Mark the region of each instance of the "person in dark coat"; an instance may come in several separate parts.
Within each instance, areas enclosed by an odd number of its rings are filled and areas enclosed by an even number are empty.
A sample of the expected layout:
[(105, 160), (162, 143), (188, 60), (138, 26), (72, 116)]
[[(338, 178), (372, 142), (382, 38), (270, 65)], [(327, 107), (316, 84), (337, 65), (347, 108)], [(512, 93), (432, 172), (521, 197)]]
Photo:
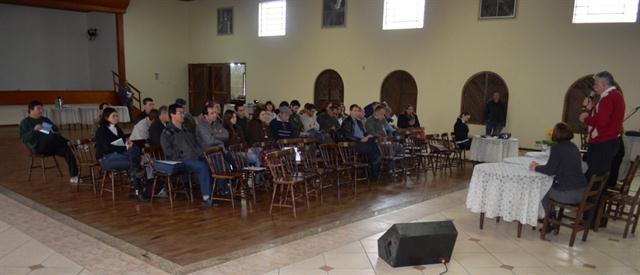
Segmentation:
[(505, 102), (501, 102), (500, 93), (496, 92), (493, 95), (492, 100), (487, 103), (485, 109), (486, 136), (498, 135), (506, 124), (506, 115), (507, 111)]
[(471, 140), (468, 136), (469, 130), (467, 123), (471, 116), (469, 112), (463, 112), (457, 119), (454, 125), (454, 134), (455, 138), (454, 142), (456, 143), (458, 147), (465, 150), (469, 150), (471, 145)]

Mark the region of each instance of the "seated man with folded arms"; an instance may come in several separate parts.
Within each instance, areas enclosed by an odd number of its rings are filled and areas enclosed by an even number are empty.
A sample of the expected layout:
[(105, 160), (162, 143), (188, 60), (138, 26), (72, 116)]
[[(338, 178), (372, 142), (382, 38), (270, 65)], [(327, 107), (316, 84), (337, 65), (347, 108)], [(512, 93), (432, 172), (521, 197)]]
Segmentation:
[(43, 116), (43, 104), (38, 101), (31, 101), (28, 106), (28, 116), (22, 120), (19, 126), (19, 133), (21, 141), (34, 153), (45, 155), (55, 155), (62, 156), (65, 160), (68, 166), (71, 184), (76, 184), (79, 182), (78, 173), (78, 168), (73, 153), (67, 144), (68, 140), (60, 135), (58, 127), (49, 119)]
[(203, 152), (197, 142), (193, 133), (183, 128), (185, 113), (184, 109), (181, 105), (175, 104), (171, 104), (169, 108), (170, 121), (167, 126), (163, 131), (161, 137), (161, 145), (164, 153), (167, 160), (178, 161), (182, 162), (186, 168), (188, 172), (196, 174), (199, 180), (202, 197), (203, 205), (213, 205), (210, 197), (212, 189), (211, 182), (211, 174), (207, 163), (203, 158)]
[(162, 132), (166, 127), (167, 123), (169, 122), (168, 107), (163, 105), (158, 110), (158, 119), (154, 120), (152, 124), (150, 125), (149, 130), (149, 141), (151, 146), (160, 146), (160, 141)]
[(350, 106), (350, 116), (345, 119), (342, 124), (340, 130), (340, 135), (343, 140), (356, 142), (356, 150), (358, 154), (365, 155), (371, 168), (371, 176), (373, 179), (377, 179), (379, 175), (381, 159), (379, 150), (373, 135), (367, 133), (361, 121), (364, 119), (364, 114), (361, 108), (358, 105), (354, 104)]

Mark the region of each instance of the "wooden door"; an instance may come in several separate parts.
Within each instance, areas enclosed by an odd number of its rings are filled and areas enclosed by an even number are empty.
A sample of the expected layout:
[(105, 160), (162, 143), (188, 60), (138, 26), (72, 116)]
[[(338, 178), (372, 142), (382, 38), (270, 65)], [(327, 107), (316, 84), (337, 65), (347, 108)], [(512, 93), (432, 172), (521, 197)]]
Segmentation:
[(202, 112), (204, 104), (211, 96), (211, 75), (209, 66), (206, 64), (189, 64), (189, 97), (188, 101), (189, 107), (189, 111), (193, 114), (198, 114)]
[(408, 105), (412, 105), (417, 111), (417, 85), (414, 78), (407, 71), (398, 70), (387, 75), (382, 84), (380, 100), (387, 103), (392, 109), (394, 113), (399, 114), (405, 110)]
[(314, 104), (322, 109), (329, 103), (337, 104), (344, 102), (344, 86), (343, 81), (341, 77), (335, 70), (327, 69), (320, 73), (316, 79), (315, 83), (314, 92)]
[(231, 98), (231, 83), (230, 64), (225, 63), (223, 64), (210, 64), (210, 70), (212, 82), (211, 85), (211, 98), (217, 101), (221, 104), (225, 104), (230, 102)]
[(469, 112), (471, 116), (469, 123), (484, 125), (485, 123), (485, 108), (487, 103), (492, 99), (493, 93), (499, 92), (501, 101), (504, 102), (506, 108), (508, 109), (508, 101), (509, 99), (508, 88), (505, 81), (498, 74), (491, 72), (485, 71), (473, 75), (465, 84), (463, 88), (461, 104), (461, 112)]
[[(582, 111), (582, 106), (584, 99), (594, 93), (593, 88), (594, 80), (592, 75), (587, 75), (575, 81), (568, 90), (565, 95), (563, 112), (561, 120), (569, 125), (574, 133), (586, 133), (587, 129), (587, 125), (579, 121), (579, 116)], [(618, 83), (614, 81), (614, 85), (622, 92), (622, 91)], [(594, 96), (598, 101), (598, 96)]]

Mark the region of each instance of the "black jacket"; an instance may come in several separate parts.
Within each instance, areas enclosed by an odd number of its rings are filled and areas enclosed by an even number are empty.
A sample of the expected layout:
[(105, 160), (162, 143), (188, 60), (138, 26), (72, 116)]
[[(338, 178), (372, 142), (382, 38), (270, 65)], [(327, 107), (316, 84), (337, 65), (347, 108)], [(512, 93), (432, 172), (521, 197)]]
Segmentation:
[(504, 104), (501, 100), (497, 103), (492, 100), (486, 104), (485, 117), (485, 121), (490, 122), (488, 121), (495, 122), (496, 122), (503, 126), (506, 125), (506, 111), (507, 113), (505, 102)]
[(326, 112), (322, 112), (324, 113), (319, 114), (316, 119), (319, 125), (321, 131), (322, 130), (327, 130), (332, 128), (333, 127), (336, 131), (340, 129), (340, 124), (337, 118), (332, 117)]
[(468, 139), (468, 135), (469, 129), (468, 125), (463, 122), (460, 118), (458, 118), (455, 123), (454, 128), (455, 141), (463, 141), (467, 139)]
[(119, 153), (123, 153), (128, 149), (124, 146), (117, 146), (110, 144), (121, 137), (125, 142), (126, 140), (125, 136), (121, 129), (117, 126), (116, 127), (118, 135), (114, 135), (109, 129), (107, 125), (101, 125), (96, 131), (95, 136), (96, 156), (96, 160), (100, 160), (104, 156), (115, 152)]
[[(345, 141), (360, 141), (360, 138), (354, 136), (355, 128), (354, 123), (354, 119), (350, 116), (343, 121), (343, 122), (339, 131), (339, 135), (338, 136), (340, 140)], [(366, 130), (363, 124), (360, 120), (355, 120), (355, 123), (358, 123), (359, 127), (363, 131), (363, 135), (366, 136), (367, 135)]]
[(587, 186), (587, 182), (582, 170), (581, 156), (577, 147), (570, 141), (561, 141), (552, 146), (549, 159), (546, 165), (537, 166), (535, 170), (546, 175), (555, 176), (555, 179), (552, 188), (563, 191), (570, 190), (582, 189)]
[(202, 155), (203, 151), (196, 141), (195, 135), (191, 132), (183, 128), (177, 128), (171, 123), (169, 123), (162, 133), (161, 138), (161, 145), (164, 153), (167, 159), (175, 161), (196, 160)]
[(415, 121), (414, 125), (410, 125), (409, 123), (411, 119), (407, 114), (403, 113), (399, 115), (398, 120), (398, 125), (397, 123), (398, 128), (404, 129), (409, 128), (418, 128), (420, 127), (420, 123), (418, 118), (417, 115), (413, 115), (413, 117)]
[(160, 146), (161, 144), (161, 137), (162, 131), (167, 127), (158, 119), (156, 119), (151, 125), (149, 129), (149, 138), (151, 146)]

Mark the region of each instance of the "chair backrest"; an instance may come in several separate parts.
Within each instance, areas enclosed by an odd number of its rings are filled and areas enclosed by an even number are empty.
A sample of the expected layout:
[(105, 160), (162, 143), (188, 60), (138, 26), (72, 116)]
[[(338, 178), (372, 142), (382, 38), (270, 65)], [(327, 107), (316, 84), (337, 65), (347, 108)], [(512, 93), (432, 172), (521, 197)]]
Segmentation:
[(395, 156), (395, 152), (396, 145), (397, 143), (388, 139), (379, 139), (377, 143), (378, 148), (380, 153), (383, 158), (387, 157), (391, 157)]
[(246, 157), (247, 151), (246, 145), (243, 143), (239, 143), (237, 144), (230, 145), (228, 149), (230, 153), (233, 162), (232, 165), (237, 169), (242, 169), (251, 165), (248, 162), (248, 158)]
[(69, 146), (73, 153), (77, 163), (80, 165), (87, 164), (96, 164), (97, 162), (95, 152), (95, 142), (91, 139), (81, 139), (74, 141), (69, 141)]
[(340, 155), (339, 148), (337, 144), (322, 144), (319, 146), (320, 150), (322, 159), (325, 167), (338, 167), (341, 163), (342, 158)]
[(629, 193), (631, 185), (634, 179), (638, 169), (640, 166), (640, 156), (636, 156), (635, 160), (632, 162), (623, 181), (622, 186), (620, 192), (625, 195)]
[(319, 167), (318, 163), (317, 152), (316, 148), (315, 143), (313, 144), (306, 144), (301, 148), (299, 150), (301, 158), (301, 160), (306, 170), (313, 170), (318, 168)]
[(261, 142), (257, 142), (252, 145), (254, 147), (259, 147), (265, 150), (273, 149), (276, 148), (275, 143), (272, 141), (265, 141)]
[(357, 163), (359, 162), (356, 147), (356, 143), (354, 142), (339, 142), (341, 143), (337, 143), (337, 145), (339, 149), (340, 156), (343, 163)]
[[(590, 180), (584, 192), (583, 192), (579, 208), (583, 210), (590, 204), (597, 204), (597, 199), (600, 195), (604, 189), (607, 184), (608, 175), (601, 176), (593, 175)], [(576, 219), (581, 219), (581, 215), (580, 217), (576, 217)], [(579, 211), (582, 212), (584, 211)]]
[(166, 158), (163, 151), (161, 146), (151, 146), (153, 147), (148, 147), (143, 149), (143, 158), (144, 166), (150, 167), (154, 166), (153, 165), (154, 160), (165, 160)]
[(303, 139), (301, 138), (292, 138), (288, 139), (281, 139), (277, 141), (278, 147), (282, 149), (284, 147), (289, 147), (294, 146), (298, 147), (301, 145), (299, 144), (304, 144)]
[(266, 154), (265, 158), (267, 167), (268, 167), (275, 182), (276, 181), (287, 181), (291, 179), (291, 173), (288, 167), (287, 161), (288, 155), (292, 154), (292, 149), (285, 149), (287, 150), (276, 151)]
[(219, 146), (211, 147), (206, 149), (203, 154), (205, 159), (206, 160), (212, 174), (221, 174), (229, 171), (225, 162), (224, 155), (224, 149)]

